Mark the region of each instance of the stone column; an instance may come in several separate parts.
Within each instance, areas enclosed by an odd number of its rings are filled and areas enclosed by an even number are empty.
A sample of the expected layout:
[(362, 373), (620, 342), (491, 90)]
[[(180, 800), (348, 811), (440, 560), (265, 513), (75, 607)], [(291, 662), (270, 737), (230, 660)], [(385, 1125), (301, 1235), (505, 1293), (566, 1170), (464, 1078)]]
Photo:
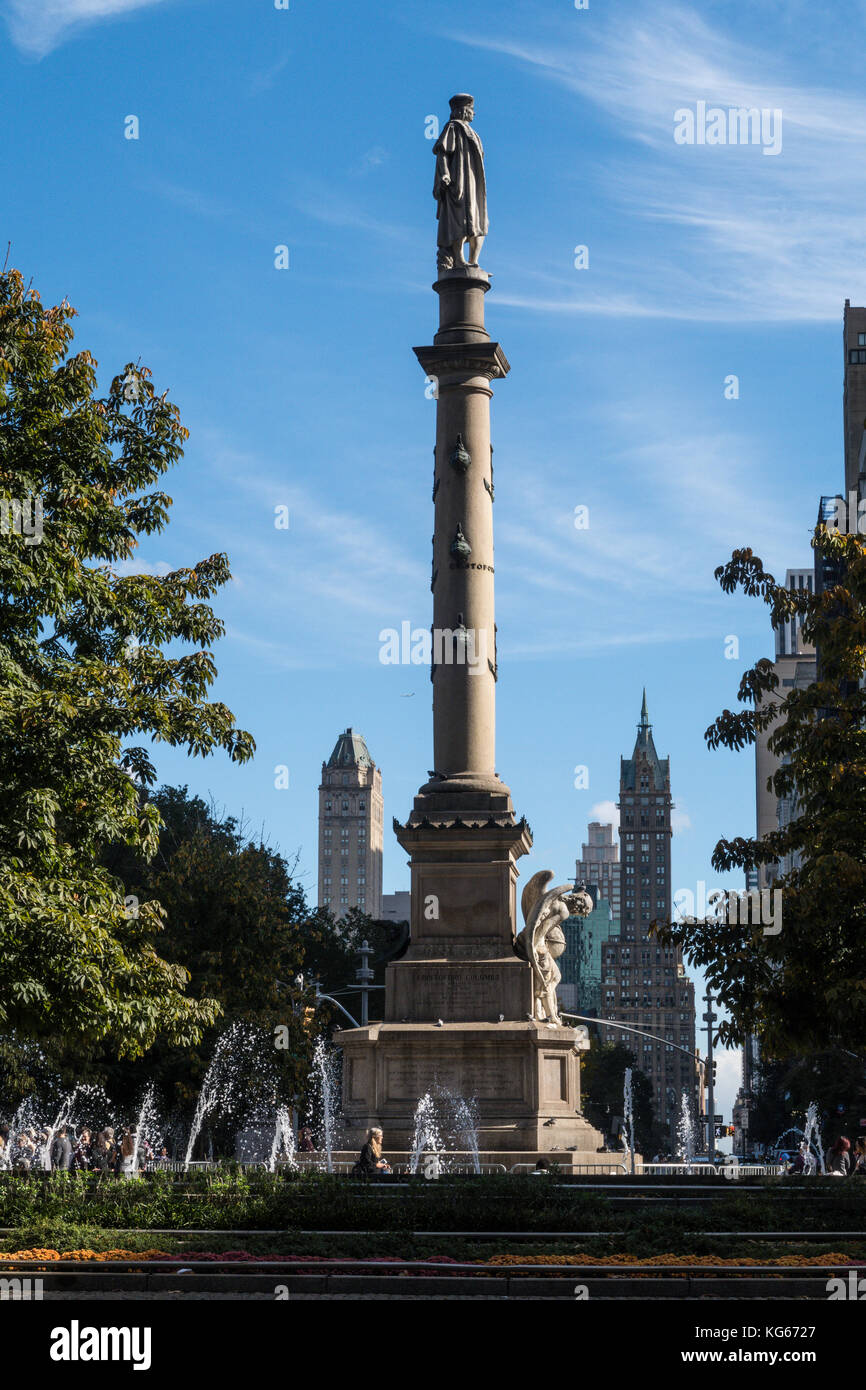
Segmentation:
[(508, 789), (495, 775), (495, 734), (496, 637), (494, 595), (493, 500), (494, 493), (490, 425), (491, 380), (505, 376), (510, 367), (499, 345), (491, 341), (484, 324), (484, 296), (490, 286), (486, 271), (466, 266), (442, 272), (434, 287), (439, 297), (440, 325), (432, 346), (414, 349), (425, 372), (438, 383), (434, 484), (435, 515), (431, 587), (434, 595), (432, 666), (434, 729), (433, 777), (420, 790), (415, 810), (425, 812), (432, 806), (511, 812)]

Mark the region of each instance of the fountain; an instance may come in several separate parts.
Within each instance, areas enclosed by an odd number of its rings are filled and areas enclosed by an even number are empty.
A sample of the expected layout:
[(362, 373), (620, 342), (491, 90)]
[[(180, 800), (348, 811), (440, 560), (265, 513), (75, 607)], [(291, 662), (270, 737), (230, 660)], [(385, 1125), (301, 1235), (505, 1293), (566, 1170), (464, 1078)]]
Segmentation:
[(687, 1094), (684, 1090), (681, 1097), (681, 1112), (677, 1127), (677, 1133), (680, 1156), (687, 1165), (691, 1166), (694, 1158), (694, 1123)]
[(435, 1101), (429, 1091), (418, 1100), (414, 1116), (414, 1126), (409, 1170), (411, 1175), (417, 1173), (420, 1160), (424, 1158), (424, 1177), (438, 1177), (441, 1166), (441, 1155), (444, 1145), (441, 1135)]
[(809, 1104), (806, 1114), (806, 1125), (804, 1129), (793, 1126), (789, 1127), (778, 1136), (773, 1146), (777, 1152), (783, 1147), (783, 1142), (789, 1134), (796, 1135), (806, 1142), (808, 1154), (814, 1159), (816, 1170), (822, 1174), (826, 1173), (825, 1161), (818, 1117), (818, 1110), (817, 1103), (813, 1101)]
[(624, 1118), (624, 1127), (631, 1168), (634, 1173), (634, 1159), (635, 1151), (633, 1117), (633, 1100), (632, 1067), (626, 1067), (624, 1074), (624, 1096), (623, 1100)]
[(452, 1127), (455, 1139), (454, 1147), (461, 1151), (468, 1152), (473, 1170), (476, 1174), (480, 1174), (481, 1170), (478, 1142), (478, 1114), (476, 1101), (455, 1096), (448, 1092), (447, 1097), (453, 1112)]
[(806, 1120), (804, 1135), (810, 1153), (813, 1149), (813, 1135), (814, 1137), (814, 1149), (817, 1154), (819, 1169), (822, 1175), (826, 1173), (823, 1147), (818, 1116), (818, 1109), (816, 1101), (811, 1101), (807, 1109)]
[(341, 1087), (340, 1062), (338, 1054), (329, 1048), (324, 1038), (319, 1036), (314, 1047), (312, 1067), (312, 1095), (313, 1125), (317, 1138), (317, 1146), (325, 1152), (327, 1172), (333, 1173), (333, 1152), (338, 1147), (337, 1135), (338, 1106)]
[(290, 1111), (287, 1106), (279, 1105), (276, 1111), (276, 1118), (274, 1134), (270, 1155), (267, 1165), (269, 1171), (275, 1173), (278, 1161), (282, 1161), (287, 1166), (293, 1168), (297, 1167), (295, 1159), (295, 1138)]
[(139, 1176), (139, 1152), (142, 1140), (154, 1155), (161, 1147), (162, 1137), (157, 1125), (156, 1093), (154, 1083), (152, 1082), (146, 1087), (134, 1129), (134, 1146), (130, 1171), (127, 1176)]
[[(241, 1020), (232, 1024), (217, 1040), (212, 1059), (203, 1080), (188, 1140), (184, 1162), (188, 1169), (204, 1120), (218, 1110), (223, 1117), (232, 1117), (238, 1114), (248, 1115), (267, 1098), (268, 1107), (276, 1102), (277, 1079), (272, 1067), (265, 1065), (270, 1055), (271, 1041), (267, 1034)], [(257, 1091), (259, 1096), (251, 1095), (250, 1091)]]
[[(111, 1103), (101, 1086), (80, 1082), (58, 1102), (54, 1100), (49, 1111), (47, 1102), (40, 1103), (37, 1097), (32, 1094), (21, 1101), (9, 1122), (8, 1142), (0, 1153), (0, 1169), (11, 1169), (21, 1160), (28, 1169), (50, 1171), (52, 1150), (57, 1132), (65, 1126), (74, 1131), (78, 1127), (75, 1122), (76, 1105), (86, 1098), (91, 1109), (97, 1104), (102, 1115), (113, 1119)], [(29, 1134), (32, 1142), (19, 1143), (21, 1134)], [(46, 1114), (53, 1114), (53, 1119), (46, 1119)]]

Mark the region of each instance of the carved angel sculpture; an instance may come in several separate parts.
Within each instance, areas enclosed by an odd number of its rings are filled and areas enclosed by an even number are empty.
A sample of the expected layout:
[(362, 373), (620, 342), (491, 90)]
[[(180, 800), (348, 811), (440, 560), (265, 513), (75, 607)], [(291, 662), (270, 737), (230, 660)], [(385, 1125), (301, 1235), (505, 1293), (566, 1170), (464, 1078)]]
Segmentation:
[(516, 938), (515, 947), (517, 954), (530, 963), (533, 971), (535, 1016), (540, 1020), (561, 1026), (556, 990), (561, 978), (561, 972), (556, 962), (566, 949), (566, 940), (561, 924), (571, 915), (587, 916), (593, 909), (592, 897), (582, 889), (575, 890), (571, 885), (564, 885), (544, 891), (554, 875), (548, 870), (541, 870), (527, 882), (522, 894), (521, 905), (525, 926)]

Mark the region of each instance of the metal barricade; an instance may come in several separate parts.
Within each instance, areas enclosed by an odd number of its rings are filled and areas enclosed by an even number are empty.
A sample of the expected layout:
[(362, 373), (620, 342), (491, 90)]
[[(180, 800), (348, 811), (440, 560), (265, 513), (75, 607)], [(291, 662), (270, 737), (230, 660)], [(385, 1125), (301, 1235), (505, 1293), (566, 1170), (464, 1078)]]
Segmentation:
[(508, 1171), (513, 1174), (518, 1173), (550, 1173), (553, 1167), (559, 1172), (575, 1176), (591, 1176), (595, 1175), (610, 1176), (628, 1175), (629, 1170), (625, 1162), (615, 1162), (580, 1164), (561, 1162), (557, 1159), (551, 1159), (549, 1169), (539, 1169), (536, 1163), (520, 1163), (513, 1165)]
[(636, 1176), (703, 1176), (718, 1177), (718, 1169), (713, 1163), (644, 1163), (636, 1164)]

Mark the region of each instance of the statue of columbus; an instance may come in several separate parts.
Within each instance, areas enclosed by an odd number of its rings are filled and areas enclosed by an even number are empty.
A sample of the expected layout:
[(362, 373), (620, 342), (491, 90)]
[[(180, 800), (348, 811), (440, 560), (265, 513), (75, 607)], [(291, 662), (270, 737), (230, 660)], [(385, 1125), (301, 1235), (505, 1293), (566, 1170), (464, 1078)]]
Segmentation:
[(438, 235), (438, 269), (445, 270), (464, 265), (463, 243), (469, 241), (469, 265), (477, 266), (480, 252), (488, 227), (485, 173), (481, 140), (471, 126), (474, 116), (474, 97), (461, 92), (450, 99), (451, 116), (432, 150), (437, 162), (433, 194), (437, 201)]

